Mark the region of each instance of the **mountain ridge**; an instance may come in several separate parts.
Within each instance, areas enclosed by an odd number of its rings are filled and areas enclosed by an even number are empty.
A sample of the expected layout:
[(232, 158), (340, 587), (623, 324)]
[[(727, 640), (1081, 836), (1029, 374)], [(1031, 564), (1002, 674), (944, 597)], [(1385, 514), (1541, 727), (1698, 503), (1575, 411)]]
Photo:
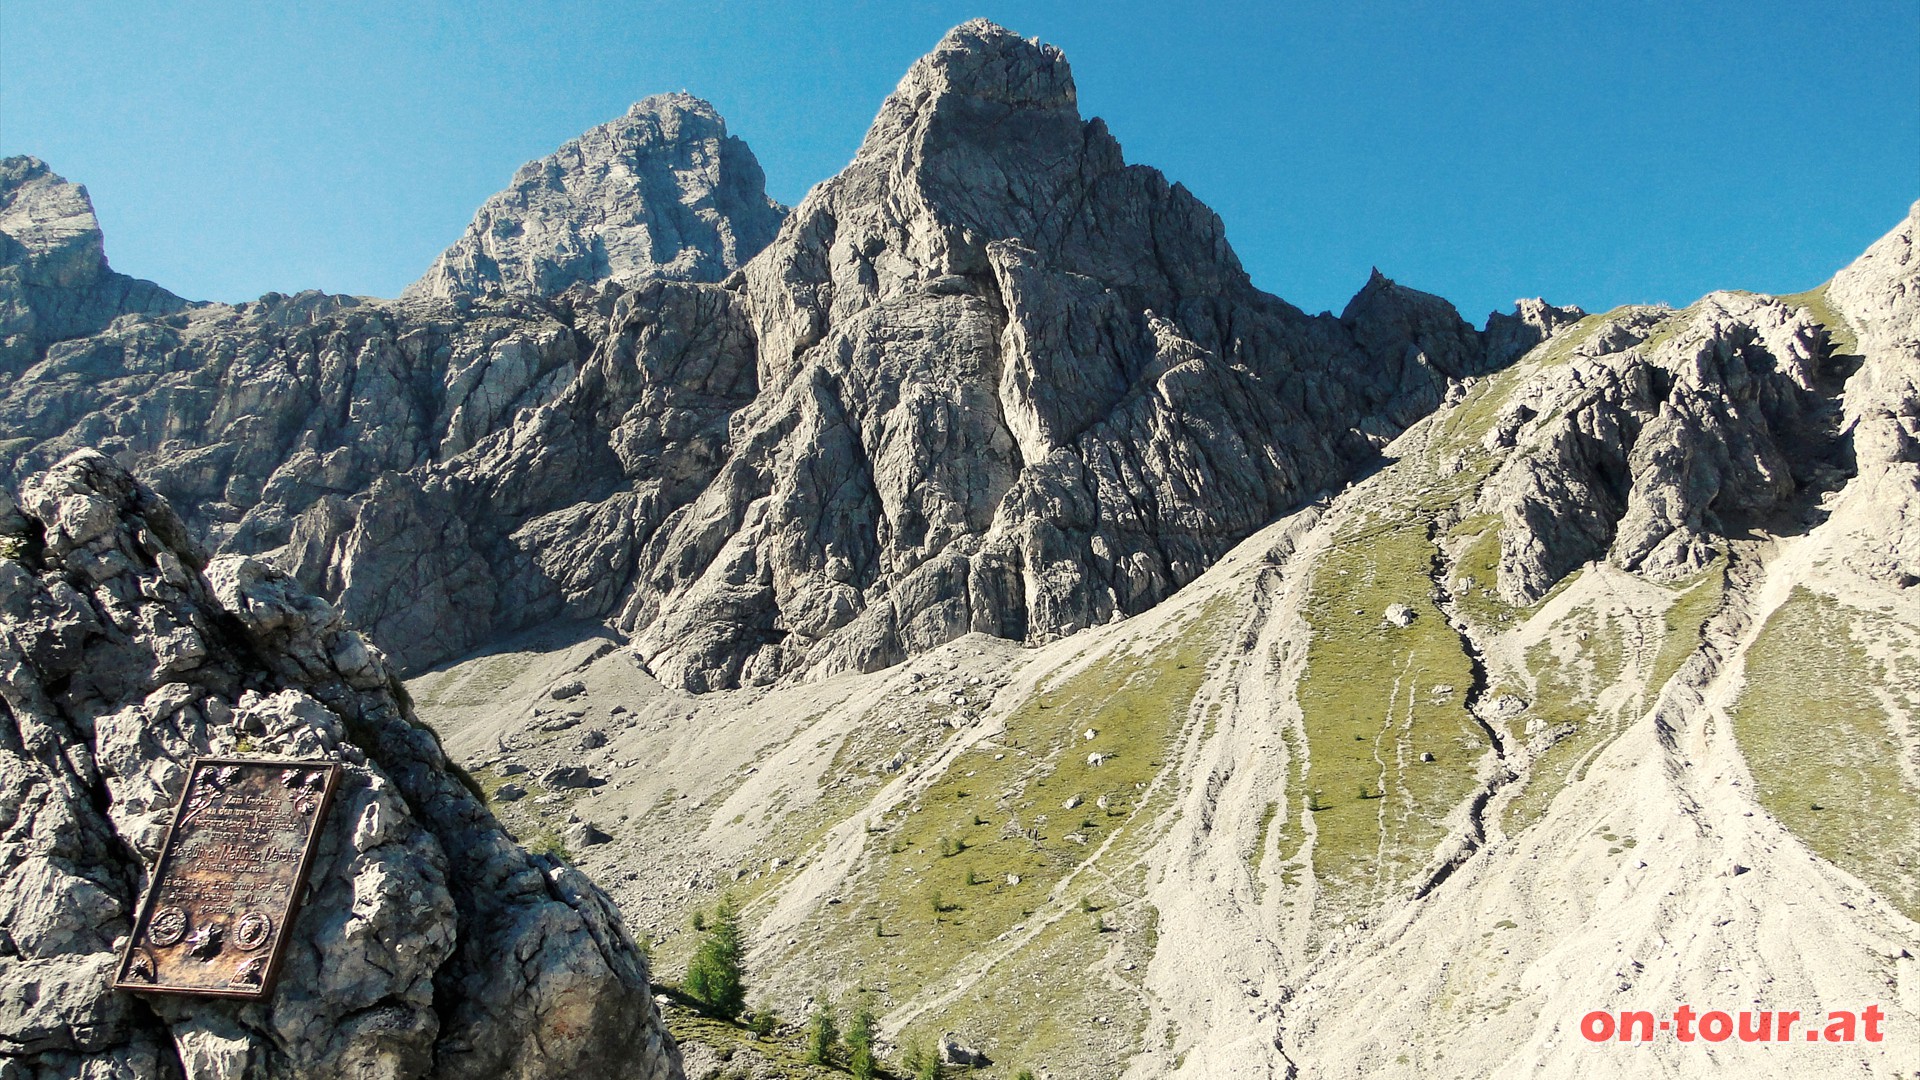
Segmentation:
[(165, 315), (184, 310), (191, 304), (154, 283), (121, 275), (109, 268), (104, 249), (104, 239), (85, 186), (67, 182), (36, 157), (14, 156), (0, 160), (0, 376), (13, 376), (33, 362), (50, 344), (97, 333), (122, 314)]
[[(1070, 70), (1059, 52), (983, 22), (962, 25), (902, 78), (847, 171), (816, 186), (768, 247), (718, 287), (651, 281), (581, 280), (550, 298), (505, 293), (391, 301), (280, 297), (137, 328), (50, 356), (0, 403), (9, 430), (36, 440), (14, 464), (15, 477), (114, 431), (108, 449), (146, 470), (216, 548), (273, 556), (361, 624), (408, 670), (456, 655), (486, 639), (557, 615), (610, 619), (667, 680), (693, 688), (891, 661), (971, 627), (1032, 640), (1143, 609), (1288, 503), (1338, 479), (1441, 398), (1446, 381), (1482, 370), (1491, 354), (1446, 302), (1373, 276), (1341, 318), (1312, 317), (1250, 286), (1214, 214), (1151, 168), (1127, 165), (1101, 121), (1080, 119)], [(725, 127), (698, 99), (665, 95), (628, 111), (647, 147), (667, 116), (687, 125), (671, 154), (699, 154)], [(797, 472), (806, 454), (790, 428), (798, 416), (863, 478), (837, 510)], [(1502, 363), (1572, 316), (1540, 305), (1488, 325)], [(1161, 491), (1129, 446), (1154, 441), (1201, 473)], [(166, 415), (178, 448), (111, 417), (121, 398)], [(691, 385), (663, 358), (626, 371), (629, 352), (705, 348)], [(894, 398), (900, 371), (865, 376), (865, 364), (920, 366), (904, 386), (955, 385), (951, 393)], [(1206, 431), (1185, 430), (1168, 393), (1205, 402)], [(264, 402), (261, 384), (289, 403), (269, 425), (239, 419)], [(509, 220), (513, 188), (475, 217), (482, 234)], [(776, 511), (723, 553), (750, 503)], [(926, 453), (927, 424), (946, 425), (958, 454)], [(527, 448), (578, 443), (578, 423), (597, 433), (577, 450), (536, 460)], [(566, 243), (582, 225), (506, 231)], [(565, 152), (521, 171), (539, 188)], [(872, 333), (923, 335), (929, 349), (882, 342)], [(756, 563), (753, 584), (728, 580), (743, 556)], [(659, 198), (641, 197), (635, 221), (654, 221)], [(1015, 199), (980, 199), (989, 175)], [(382, 560), (387, 549), (424, 553), (420, 560)], [(852, 368), (829, 352), (869, 350)], [(605, 194), (593, 171), (572, 187)]]

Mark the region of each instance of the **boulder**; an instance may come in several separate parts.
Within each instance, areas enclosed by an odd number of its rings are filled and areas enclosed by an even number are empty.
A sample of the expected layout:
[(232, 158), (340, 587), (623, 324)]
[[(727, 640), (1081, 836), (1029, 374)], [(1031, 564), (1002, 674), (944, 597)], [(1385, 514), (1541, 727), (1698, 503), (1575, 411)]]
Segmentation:
[[(207, 560), (169, 505), (106, 456), (83, 450), (26, 482), (0, 553), (0, 925), (6, 927), (0, 984), (0, 1070), (23, 1077), (171, 1076), (177, 1061), (194, 1076), (455, 1078), (632, 1075), (661, 1080), (680, 1076), (677, 1051), (652, 1004), (646, 963), (607, 897), (576, 870), (535, 859), (512, 841), (418, 723), (387, 660), (341, 621), (338, 611), (278, 570), (243, 556)], [(308, 889), (277, 984), (263, 1003), (171, 996), (140, 999), (107, 987), (193, 757), (240, 753), (340, 761), (345, 774), (319, 838)]]

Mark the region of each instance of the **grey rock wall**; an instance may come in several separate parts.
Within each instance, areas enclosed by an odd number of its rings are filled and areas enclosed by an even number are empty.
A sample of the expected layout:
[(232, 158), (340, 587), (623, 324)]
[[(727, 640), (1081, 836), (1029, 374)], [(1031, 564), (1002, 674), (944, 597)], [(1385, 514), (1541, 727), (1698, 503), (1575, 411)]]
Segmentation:
[(577, 330), (576, 302), (591, 309), (600, 297), (585, 290), (555, 300), (503, 297), (475, 302), (402, 303), (305, 293), (118, 323), (100, 334), (54, 346), (45, 358), (0, 391), (0, 429), (13, 443), (4, 478), (13, 484), (80, 447), (95, 447), (130, 464), (180, 507), (193, 532), (214, 548), (263, 553), (287, 542), (294, 517), (319, 500), (360, 495), (380, 476), (448, 458), (560, 391), (592, 346)]
[(1806, 310), (1766, 297), (1716, 292), (1681, 312), (1638, 308), (1597, 325), (1560, 360), (1541, 367), (1507, 402), (1486, 441), (1504, 460), (1481, 493), (1481, 511), (1502, 515), (1499, 591), (1512, 604), (1532, 603), (1575, 568), (1601, 558), (1656, 580), (1674, 582), (1699, 571), (1727, 552), (1727, 538), (1803, 528), (1818, 493), (1834, 490), (1854, 472), (1854, 451), (1840, 403), (1844, 361), (1836, 362), (1829, 333)]
[(725, 122), (708, 102), (682, 93), (651, 96), (633, 105), (624, 116), (593, 129), (544, 158), (521, 167), (508, 188), (485, 201), (466, 231), (404, 295), (416, 299), (483, 295), (491, 291), (547, 296), (579, 283), (632, 282), (648, 278), (717, 282), (767, 245), (780, 225), (785, 210), (766, 196), (764, 174), (746, 143), (727, 134)]
[[(104, 456), (82, 450), (24, 484), (19, 501), (0, 503), (0, 913), (0, 1075), (23, 1078), (642, 1077), (679, 1077), (678, 1054), (652, 1005), (646, 965), (607, 898), (577, 872), (519, 849), (455, 775), (432, 734), (416, 722), (390, 666), (332, 608), (269, 565), (230, 555), (203, 567), (201, 553), (167, 503)], [(272, 995), (258, 1004), (199, 998), (143, 998), (106, 989), (192, 756), (234, 752), (243, 742), (252, 754), (339, 758), (347, 771), (325, 827), (281, 977)]]
[(111, 271), (105, 257), (103, 236), (85, 187), (63, 180), (35, 157), (16, 156), (0, 159), (0, 378), (12, 376), (35, 362), (50, 344), (99, 332), (123, 314), (160, 315), (180, 311), (189, 303), (155, 284)]
[(655, 285), (623, 296), (574, 388), (460, 458), (384, 480), (354, 514), (315, 515), (298, 573), (338, 582), (349, 615), (417, 663), (458, 647), (448, 633), (480, 636), (561, 612), (613, 620), (662, 680), (694, 691), (888, 664), (971, 631), (1036, 642), (1151, 607), (1285, 508), (1346, 479), (1395, 434), (1440, 403), (1450, 382), (1486, 370), (1485, 345), (1445, 302), (1375, 275), (1341, 317), (1311, 317), (1251, 287), (1212, 212), (1154, 170), (1128, 165), (1102, 122), (1079, 117), (1071, 74), (1058, 51), (981, 21), (958, 28), (912, 70), (884, 105), (854, 162), (798, 206), (772, 245), (720, 287)]
[[(1153, 169), (1128, 164), (1103, 122), (1080, 117), (1072, 75), (1060, 51), (979, 20), (952, 31), (889, 95), (853, 163), (810, 193), (759, 255), (718, 284), (661, 280), (664, 264), (557, 294), (371, 302), (313, 294), (137, 321), (55, 348), (0, 401), (0, 428), (17, 438), (16, 476), (80, 445), (96, 445), (151, 477), (216, 549), (267, 556), (326, 597), (410, 671), (463, 652), (500, 633), (564, 615), (612, 622), (662, 681), (695, 691), (886, 665), (974, 630), (1033, 643), (1144, 610), (1172, 593), (1277, 514), (1347, 480), (1455, 388), (1568, 325), (1580, 313), (1536, 303), (1479, 333), (1442, 300), (1373, 275), (1341, 315), (1311, 316), (1251, 286), (1212, 211)], [(556, 183), (492, 207), (482, 234), (528, 237), (527, 221), (587, 221), (560, 204), (586, 191), (643, 218), (673, 200), (583, 184), (626, 132), (669, 158), (721, 130), (704, 105), (676, 98), (651, 105), (560, 153)]]

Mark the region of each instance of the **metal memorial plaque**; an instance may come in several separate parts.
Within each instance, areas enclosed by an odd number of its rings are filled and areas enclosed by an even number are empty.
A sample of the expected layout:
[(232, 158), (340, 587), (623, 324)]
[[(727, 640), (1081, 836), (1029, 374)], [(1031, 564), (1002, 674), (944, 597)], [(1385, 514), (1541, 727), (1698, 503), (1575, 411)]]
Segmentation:
[(342, 767), (331, 761), (199, 758), (194, 761), (114, 983), (117, 988), (141, 991), (258, 998), (270, 991), (284, 951), (285, 936), (299, 905), (311, 857)]

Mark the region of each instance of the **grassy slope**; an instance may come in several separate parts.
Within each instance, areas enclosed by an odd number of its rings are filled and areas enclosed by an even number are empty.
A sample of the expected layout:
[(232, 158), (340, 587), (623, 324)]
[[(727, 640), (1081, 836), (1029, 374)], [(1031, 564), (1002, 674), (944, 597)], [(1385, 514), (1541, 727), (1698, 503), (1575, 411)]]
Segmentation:
[(1143, 883), (1137, 860), (1152, 844), (1150, 825), (1165, 802), (1147, 795), (1187, 717), (1228, 610), (1217, 603), (1144, 651), (1115, 653), (1029, 699), (1008, 716), (1005, 734), (964, 751), (914, 800), (871, 829), (860, 876), (802, 932), (810, 968), (836, 994), (871, 991), (886, 1009), (947, 990), (1008, 938), (1032, 932), (1034, 936), (949, 1005), (917, 1018), (904, 1035), (930, 1041), (945, 1031), (991, 1031), (998, 1059), (1022, 1068), (1073, 1060), (1096, 1071), (1121, 1067), (1145, 1020), (1137, 999), (1086, 972), (1100, 962), (1130, 960), (1142, 973), (1152, 952), (1154, 913), (1135, 899)]
[(1827, 298), (1829, 282), (1806, 292), (1777, 297), (1781, 302), (1804, 309), (1828, 331), (1835, 353), (1843, 355), (1856, 355), (1860, 350), (1856, 334), (1849, 322), (1832, 307)]
[(1911, 747), (1919, 704), (1915, 670), (1894, 670), (1870, 654), (1862, 641), (1878, 631), (1876, 617), (1799, 587), (1770, 618), (1746, 657), (1746, 685), (1733, 715), (1735, 735), (1753, 772), (1761, 803), (1816, 852), (1871, 884), (1911, 917), (1920, 917), (1920, 792), (1901, 774), (1902, 733)]
[[(1398, 892), (1425, 866), (1446, 834), (1440, 822), (1472, 792), (1487, 740), (1464, 706), (1474, 675), (1459, 638), (1434, 603), (1431, 570), (1436, 553), (1425, 524), (1413, 517), (1364, 521), (1340, 537), (1316, 570), (1306, 616), (1313, 634), (1298, 694), (1305, 723), (1309, 763), (1301, 809), (1314, 814), (1313, 868), (1323, 903), (1343, 913)], [(1413, 623), (1403, 628), (1385, 622), (1384, 611), (1396, 602), (1413, 610)]]

